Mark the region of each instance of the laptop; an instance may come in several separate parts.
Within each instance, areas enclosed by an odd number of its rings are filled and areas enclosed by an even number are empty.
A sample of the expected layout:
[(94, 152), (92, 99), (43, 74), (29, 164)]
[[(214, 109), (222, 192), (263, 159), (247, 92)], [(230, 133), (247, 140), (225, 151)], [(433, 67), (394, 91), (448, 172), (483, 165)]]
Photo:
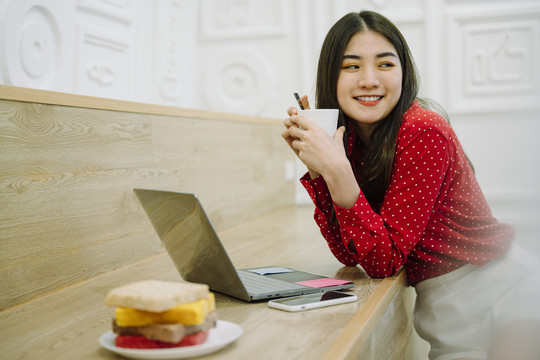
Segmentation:
[(146, 189), (133, 189), (149, 219), (184, 281), (207, 284), (211, 290), (249, 302), (258, 300), (262, 300), (352, 288), (354, 284), (350, 282), (317, 275), (279, 266), (268, 266), (246, 269), (235, 269), (212, 224), (197, 197), (191, 193), (172, 192)]

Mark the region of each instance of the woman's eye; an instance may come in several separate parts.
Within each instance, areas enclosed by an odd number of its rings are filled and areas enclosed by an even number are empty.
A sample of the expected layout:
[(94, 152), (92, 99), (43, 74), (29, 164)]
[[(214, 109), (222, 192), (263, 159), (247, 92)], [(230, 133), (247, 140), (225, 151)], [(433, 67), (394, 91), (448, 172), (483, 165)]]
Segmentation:
[(396, 66), (392, 63), (382, 63), (380, 66), (380, 67), (385, 68), (390, 68)]
[(359, 67), (358, 65), (354, 65), (350, 64), (352, 65), (345, 65), (341, 68), (346, 69), (358, 69)]

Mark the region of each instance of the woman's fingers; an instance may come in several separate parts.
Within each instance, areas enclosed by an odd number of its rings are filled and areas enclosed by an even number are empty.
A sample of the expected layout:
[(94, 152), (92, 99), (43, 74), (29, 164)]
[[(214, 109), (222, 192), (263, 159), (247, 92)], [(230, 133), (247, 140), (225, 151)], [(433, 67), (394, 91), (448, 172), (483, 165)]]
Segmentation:
[[(298, 115), (299, 112), (297, 108), (292, 106), (287, 109), (287, 113), (289, 117), (284, 119), (283, 123), (286, 129), (282, 131), (281, 135), (298, 157), (300, 149), (303, 145), (303, 136), (305, 136), (305, 132), (308, 128), (309, 121)], [(306, 94), (299, 99), (300, 103), (304, 109), (310, 109), (308, 98)]]
[(334, 135), (334, 139), (336, 139), (340, 141), (343, 141), (343, 139), (345, 131), (345, 126), (340, 126), (336, 131)]
[(296, 141), (300, 141), (298, 139), (290, 135), (289, 129), (285, 129), (287, 130), (282, 131), (281, 135), (287, 143), (297, 156), (298, 156), (299, 152), (297, 148), (292, 144)]
[(301, 102), (303, 107), (305, 108), (303, 109), (310, 109), (309, 100), (308, 102), (308, 97), (307, 95), (303, 95), (300, 99), (300, 103)]
[(292, 127), (298, 127), (299, 125), (297, 124), (295, 119), (296, 115), (291, 115), (293, 116), (284, 119), (283, 122), (284, 126), (288, 129)]
[(298, 111), (296, 107), (290, 107), (287, 110), (287, 114), (290, 116), (299, 114), (298, 113)]
[[(283, 121), (284, 126), (288, 129), (293, 128), (298, 128), (304, 130), (310, 128), (309, 124), (309, 120), (305, 119), (302, 115), (292, 115), (288, 118), (285, 118)], [(300, 132), (296, 132), (293, 134), (298, 135), (299, 133)]]
[[(308, 97), (307, 95), (303, 95), (299, 100), (299, 105), (301, 104), (304, 109), (310, 109), (310, 107)], [(294, 107), (290, 107), (287, 109), (287, 113), (289, 116), (296, 115), (298, 114), (298, 110), (297, 108), (293, 106)]]
[(291, 116), (291, 117), (288, 122), (291, 125), (288, 128), (290, 136), (295, 137), (301, 139), (301, 137), (305, 134), (305, 130), (307, 130), (307, 125), (305, 122), (303, 117), (299, 116)]
[(302, 115), (294, 115), (290, 117), (291, 123), (295, 124), (293, 125), (303, 130), (309, 130), (319, 127), (311, 121), (311, 120), (306, 117)]

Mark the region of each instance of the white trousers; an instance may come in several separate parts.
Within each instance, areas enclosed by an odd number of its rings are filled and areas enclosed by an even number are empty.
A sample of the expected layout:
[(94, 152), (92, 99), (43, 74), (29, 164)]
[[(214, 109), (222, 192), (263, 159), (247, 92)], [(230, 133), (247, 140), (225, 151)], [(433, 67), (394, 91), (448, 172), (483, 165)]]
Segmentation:
[(444, 360), (460, 358), (486, 359), (494, 334), (503, 326), (514, 320), (535, 318), (540, 320), (540, 260), (514, 243), (507, 255), (480, 267), (468, 265), (447, 274), (420, 282), (415, 287), (417, 295), (414, 313), (414, 324), (419, 335), (431, 344), (431, 350), (429, 356), (430, 360)]

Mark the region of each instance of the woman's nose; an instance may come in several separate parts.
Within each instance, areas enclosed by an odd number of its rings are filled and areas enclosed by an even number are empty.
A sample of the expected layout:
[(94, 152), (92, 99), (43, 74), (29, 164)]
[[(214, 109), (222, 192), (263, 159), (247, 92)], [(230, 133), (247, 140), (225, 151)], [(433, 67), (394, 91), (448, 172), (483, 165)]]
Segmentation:
[(380, 82), (377, 75), (376, 70), (369, 67), (365, 67), (360, 73), (360, 77), (358, 81), (359, 86), (365, 88), (375, 88), (379, 86)]

